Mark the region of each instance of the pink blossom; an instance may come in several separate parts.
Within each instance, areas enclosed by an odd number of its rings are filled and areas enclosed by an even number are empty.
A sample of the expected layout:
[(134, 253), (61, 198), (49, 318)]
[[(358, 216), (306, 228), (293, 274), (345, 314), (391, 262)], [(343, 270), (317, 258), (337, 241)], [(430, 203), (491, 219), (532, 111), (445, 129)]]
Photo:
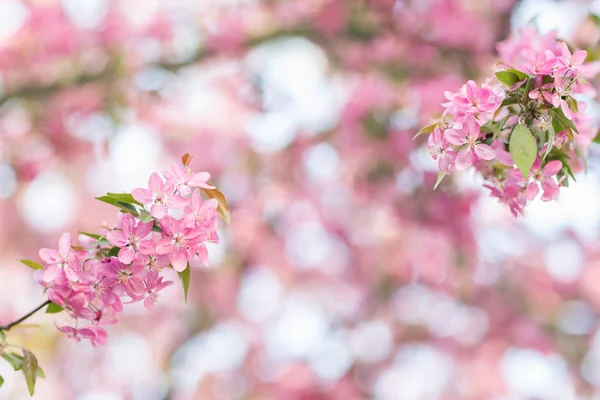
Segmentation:
[(72, 245), (71, 236), (69, 233), (64, 233), (59, 240), (59, 246), (58, 251), (53, 249), (43, 248), (39, 250), (39, 257), (49, 265), (45, 270), (43, 277), (44, 281), (49, 282), (61, 276), (65, 276), (68, 280), (76, 281), (78, 278), (78, 274), (81, 269), (81, 260), (86, 256), (86, 252), (73, 251), (71, 245)]
[(528, 63), (525, 67), (525, 69), (528, 73), (539, 76), (544, 75), (551, 75), (553, 71), (556, 64), (556, 57), (552, 51), (547, 49), (542, 52), (537, 52), (532, 50), (527, 52), (527, 56), (526, 56)]
[(167, 180), (167, 182), (174, 185), (176, 191), (181, 195), (186, 196), (190, 194), (193, 187), (198, 187), (210, 189), (214, 189), (214, 186), (212, 186), (207, 183), (211, 176), (209, 172), (203, 172), (193, 173), (192, 168), (186, 167), (179, 163), (174, 163), (172, 167), (172, 173), (163, 170), (163, 174)]
[(160, 223), (164, 235), (162, 240), (158, 243), (156, 251), (159, 254), (167, 255), (174, 269), (179, 272), (183, 271), (187, 266), (187, 262), (195, 254), (192, 250), (195, 246), (209, 238), (209, 232), (207, 229), (195, 227), (188, 227), (186, 220), (177, 220), (170, 216), (165, 216)]
[(502, 97), (497, 94), (491, 87), (484, 84), (479, 88), (474, 81), (470, 80), (462, 87), (460, 92), (455, 94), (452, 98), (452, 103), (460, 114), (475, 114), (491, 112), (495, 111), (500, 105), (502, 102)]
[(159, 296), (158, 294), (160, 291), (173, 284), (173, 281), (163, 281), (163, 276), (159, 275), (156, 271), (152, 271), (148, 273), (145, 281), (146, 287), (146, 293), (135, 300), (138, 301), (144, 299), (144, 304), (147, 309), (153, 308), (156, 304)]
[(119, 296), (126, 293), (131, 297), (134, 298), (138, 297), (144, 290), (144, 286), (143, 281), (146, 275), (145, 264), (140, 262), (135, 262), (129, 265), (124, 264), (116, 258), (113, 257), (102, 264), (101, 272), (105, 275), (108, 285), (112, 287), (114, 292)]
[(66, 325), (64, 326), (57, 326), (58, 330), (66, 334), (68, 338), (76, 342), (80, 342), (82, 338), (86, 338), (91, 339), (96, 336), (95, 332), (91, 329), (87, 327), (78, 329), (78, 328)]
[(157, 173), (153, 173), (149, 179), (148, 185), (149, 189), (137, 188), (132, 191), (132, 195), (136, 200), (145, 205), (152, 204), (150, 211), (151, 215), (155, 218), (160, 219), (167, 215), (168, 208), (180, 209), (187, 205), (187, 200), (178, 195), (174, 194), (174, 184), (169, 182), (163, 182), (162, 178)]
[(561, 42), (559, 46), (560, 51), (560, 55), (557, 60), (558, 62), (556, 71), (558, 75), (565, 76), (571, 76), (579, 73), (582, 66), (585, 61), (587, 54), (586, 50), (577, 50), (572, 55), (566, 43)]
[(456, 153), (450, 146), (450, 142), (446, 138), (440, 127), (436, 127), (428, 139), (428, 147), (430, 154), (434, 160), (438, 160), (438, 166), (439, 170), (446, 173), (450, 173), (450, 170), (454, 163)]
[(456, 159), (456, 166), (458, 170), (463, 170), (473, 165), (474, 161), (478, 159), (487, 160), (492, 160), (495, 155), (494, 151), (490, 146), (479, 141), (480, 135), (480, 127), (476, 119), (471, 115), (466, 115), (463, 120), (460, 130), (451, 128), (446, 130), (445, 133), (447, 140), (454, 145), (463, 147), (458, 153)]
[(155, 246), (152, 240), (146, 239), (152, 230), (153, 222), (144, 223), (141, 221), (136, 221), (132, 215), (128, 214), (124, 214), (121, 219), (120, 226), (122, 230), (117, 230), (109, 231), (106, 236), (110, 243), (121, 248), (118, 253), (118, 257), (120, 261), (126, 264), (131, 263), (139, 254), (148, 255), (155, 251)]
[(525, 179), (519, 170), (517, 169), (512, 170), (510, 176), (522, 186), (524, 186), (527, 199), (532, 200), (536, 198), (539, 192), (539, 185), (541, 185), (543, 191), (542, 200), (545, 201), (550, 201), (557, 198), (559, 193), (559, 187), (557, 183), (553, 178), (562, 168), (562, 162), (558, 160), (549, 161), (542, 169), (542, 161), (538, 156), (532, 165), (529, 176), (533, 181), (529, 182)]
[(81, 292), (68, 297), (63, 308), (74, 318), (93, 319), (95, 316), (94, 312), (88, 307), (89, 303), (85, 294)]

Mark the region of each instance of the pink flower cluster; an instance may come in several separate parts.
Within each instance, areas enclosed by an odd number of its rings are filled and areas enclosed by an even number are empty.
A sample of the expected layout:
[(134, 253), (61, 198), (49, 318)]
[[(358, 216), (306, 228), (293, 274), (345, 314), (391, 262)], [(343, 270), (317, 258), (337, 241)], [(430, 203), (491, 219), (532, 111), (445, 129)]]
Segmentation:
[(185, 165), (175, 164), (170, 172), (163, 172), (164, 179), (157, 173), (152, 173), (147, 188), (134, 189), (131, 196), (124, 194), (113, 194), (114, 200), (107, 201), (121, 208), (117, 227), (100, 235), (84, 234), (80, 236), (81, 245), (73, 245), (71, 235), (65, 232), (60, 239), (57, 250), (44, 248), (39, 251), (39, 255), (46, 265), (34, 273), (36, 279), (44, 288), (49, 300), (63, 308), (73, 323), (57, 328), (76, 341), (87, 338), (95, 345), (106, 343), (107, 336), (105, 325), (117, 322), (116, 315), (123, 311), (123, 304), (143, 301), (146, 308), (151, 309), (157, 302), (160, 292), (174, 282), (165, 279), (161, 273), (165, 268), (171, 267), (180, 273), (189, 267), (189, 260), (197, 255), (204, 265), (208, 265), (207, 243), (218, 243), (217, 221), (219, 202), (212, 198), (202, 200), (201, 190), (215, 190), (208, 182), (210, 173), (194, 173)]
[(536, 198), (541, 188), (543, 202), (558, 198), (561, 183), (566, 185), (569, 177), (581, 167), (583, 157), (596, 132), (590, 122), (591, 118), (585, 115), (586, 105), (572, 96), (583, 93), (595, 96), (594, 90), (585, 79), (593, 77), (600, 69), (598, 63), (585, 63), (586, 52), (582, 50), (571, 52), (566, 43), (557, 41), (554, 32), (543, 36), (528, 28), (520, 35), (497, 45), (503, 62), (495, 76), (487, 79), (481, 87), (471, 80), (455, 93), (446, 92), (447, 102), (442, 104), (445, 110), (440, 121), (425, 128), (421, 132), (431, 132), (428, 141), (429, 152), (438, 163), (440, 179), (456, 170), (475, 168), (486, 180), (485, 187), (491, 190), (491, 195), (507, 205), (515, 216), (522, 215), (527, 202)]

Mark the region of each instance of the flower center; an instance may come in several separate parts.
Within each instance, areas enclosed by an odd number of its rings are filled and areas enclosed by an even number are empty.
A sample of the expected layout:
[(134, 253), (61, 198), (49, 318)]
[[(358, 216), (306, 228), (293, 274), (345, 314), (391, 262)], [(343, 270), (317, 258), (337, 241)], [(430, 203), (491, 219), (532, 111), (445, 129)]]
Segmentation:
[(183, 234), (179, 233), (176, 233), (173, 237), (173, 242), (174, 246), (179, 247), (184, 247), (186, 244), (186, 240)]

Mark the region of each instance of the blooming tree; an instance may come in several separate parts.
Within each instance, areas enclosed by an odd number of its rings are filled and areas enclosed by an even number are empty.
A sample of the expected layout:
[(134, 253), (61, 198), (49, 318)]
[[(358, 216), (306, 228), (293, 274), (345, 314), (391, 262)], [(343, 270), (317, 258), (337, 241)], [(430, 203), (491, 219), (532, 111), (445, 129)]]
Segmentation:
[[(132, 193), (110, 193), (97, 199), (114, 206), (120, 210), (117, 226), (113, 229), (104, 228), (102, 234), (80, 233), (80, 244), (73, 244), (71, 235), (64, 232), (58, 243), (58, 249), (43, 248), (38, 252), (43, 264), (22, 258), (22, 263), (35, 270), (34, 277), (44, 290), (48, 300), (27, 315), (5, 326), (0, 326), (0, 350), (2, 357), (12, 365), (14, 369), (23, 371), (30, 394), (33, 395), (37, 377), (45, 377), (35, 355), (26, 348), (21, 348), (21, 354), (12, 351), (4, 333), (45, 307), (47, 313), (64, 312), (70, 323), (56, 327), (76, 343), (85, 338), (95, 346), (105, 344), (108, 336), (104, 326), (117, 323), (124, 304), (143, 302), (147, 309), (152, 309), (157, 303), (161, 291), (174, 283), (161, 276), (164, 268), (172, 268), (179, 273), (186, 301), (190, 282), (190, 259), (197, 256), (208, 266), (207, 243), (218, 243), (217, 220), (218, 214), (229, 222), (229, 213), (225, 197), (213, 186), (209, 184), (210, 174), (206, 172), (194, 173), (189, 166), (193, 157), (186, 153), (180, 163), (173, 165), (173, 172), (163, 172), (164, 178), (154, 172), (149, 179), (149, 189), (135, 188)], [(183, 210), (177, 219), (169, 212)], [(210, 198), (202, 201), (201, 191)]]

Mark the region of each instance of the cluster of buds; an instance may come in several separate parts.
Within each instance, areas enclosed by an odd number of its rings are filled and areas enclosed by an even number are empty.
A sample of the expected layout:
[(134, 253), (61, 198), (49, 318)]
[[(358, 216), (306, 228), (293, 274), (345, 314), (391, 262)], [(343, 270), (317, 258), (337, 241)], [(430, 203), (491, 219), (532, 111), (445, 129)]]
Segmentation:
[(509, 39), (499, 44), (498, 49), (503, 60), (494, 76), (489, 78), (480, 86), (471, 80), (456, 93), (446, 92), (447, 101), (441, 105), (445, 108), (440, 120), (421, 129), (418, 134), (429, 133), (428, 146), (431, 156), (438, 161), (439, 171), (437, 186), (446, 174), (474, 167), (483, 177), (491, 195), (507, 205), (515, 216), (523, 215), (527, 202), (535, 199), (541, 191), (543, 202), (558, 198), (561, 186), (567, 186), (574, 173), (583, 168), (588, 147), (597, 135), (590, 117), (585, 114), (586, 104), (576, 98), (580, 95), (596, 95), (588, 80), (600, 71), (598, 63), (586, 63), (586, 52), (582, 50), (571, 52), (566, 43), (557, 40), (553, 32), (543, 36), (530, 29), (522, 31), (520, 36)]
[[(116, 229), (105, 229), (100, 234), (80, 233), (80, 244), (73, 245), (71, 235), (66, 233), (60, 238), (57, 249), (42, 248), (38, 253), (45, 265), (27, 260), (21, 260), (35, 270), (34, 277), (45, 289), (45, 293), (51, 302), (47, 312), (62, 312), (68, 314), (70, 323), (57, 328), (76, 341), (86, 338), (94, 345), (105, 344), (107, 337), (105, 325), (117, 322), (116, 316), (123, 311), (123, 303), (143, 302), (149, 310), (156, 304), (161, 291), (174, 282), (165, 280), (162, 273), (165, 268), (172, 268), (179, 273), (186, 297), (190, 274), (190, 259), (197, 256), (204, 265), (208, 265), (207, 243), (219, 242), (217, 231), (218, 215), (229, 221), (229, 216), (225, 198), (216, 188), (209, 184), (210, 174), (206, 172), (194, 173), (189, 167), (192, 156), (185, 154), (181, 164), (175, 164), (170, 172), (152, 173), (147, 188), (134, 189), (131, 193), (110, 193), (97, 199), (120, 208)], [(208, 198), (203, 200), (201, 192)]]

